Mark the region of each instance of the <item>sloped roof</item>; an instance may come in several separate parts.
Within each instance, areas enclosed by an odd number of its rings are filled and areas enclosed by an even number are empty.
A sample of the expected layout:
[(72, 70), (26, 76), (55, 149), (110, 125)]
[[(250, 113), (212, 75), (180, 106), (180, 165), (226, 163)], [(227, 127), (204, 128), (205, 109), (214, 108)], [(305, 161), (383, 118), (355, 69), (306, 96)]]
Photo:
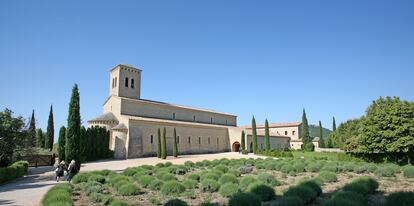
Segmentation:
[[(286, 127), (294, 127), (299, 126), (303, 123), (299, 122), (289, 122), (287, 123), (273, 123), (269, 124), (269, 128)], [(250, 129), (252, 128), (251, 125), (247, 125), (243, 126), (240, 126), (240, 128)], [(263, 125), (257, 125), (256, 128), (261, 129), (265, 127), (264, 123)]]
[(88, 121), (89, 122), (98, 122), (113, 121), (118, 121), (114, 114), (111, 112), (107, 112), (109, 113), (105, 113), (99, 116)]
[(126, 124), (121, 123), (111, 129), (112, 130), (116, 130), (121, 131), (128, 130), (128, 128), (124, 125)]
[[(274, 132), (270, 131), (269, 132), (269, 136), (272, 137), (291, 138), (288, 136), (284, 136)], [(265, 131), (263, 130), (257, 130), (257, 133), (255, 133), (259, 136), (265, 136)], [(252, 135), (252, 130), (245, 130), (246, 135)]]

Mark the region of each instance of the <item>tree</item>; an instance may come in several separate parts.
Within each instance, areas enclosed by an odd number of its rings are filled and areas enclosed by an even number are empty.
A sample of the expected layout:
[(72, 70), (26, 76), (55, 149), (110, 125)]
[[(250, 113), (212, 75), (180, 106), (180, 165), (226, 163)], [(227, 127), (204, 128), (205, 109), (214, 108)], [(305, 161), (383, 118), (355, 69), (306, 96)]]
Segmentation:
[(241, 134), (241, 150), (246, 150), (245, 143), (245, 134), (244, 129)]
[(162, 137), (162, 150), (161, 155), (162, 153), (161, 157), (162, 159), (166, 159), (167, 155), (167, 151), (166, 140), (166, 129), (164, 126)]
[(176, 157), (177, 157), (178, 151), (177, 143), (177, 139), (176, 128), (174, 128), (174, 134), (173, 138), (174, 138), (173, 142), (174, 140), (173, 145), (173, 156)]
[(13, 117), (13, 113), (10, 109), (6, 109), (0, 112), (0, 167), (4, 167), (9, 165), (11, 163), (14, 151), (20, 147), (24, 147), (26, 142), (24, 141), (27, 137), (27, 134), (24, 128), (25, 123), (23, 117), (19, 116), (20, 117)]
[(306, 115), (305, 109), (303, 109), (302, 120), (301, 133), (303, 145), (304, 145), (309, 142), (312, 142), (310, 141), (309, 128), (308, 121)]
[(266, 118), (265, 125), (265, 150), (268, 151), (270, 150), (270, 146), (269, 133), (269, 126), (268, 121)]
[(334, 133), (336, 131), (337, 127), (336, 126), (336, 122), (335, 117), (333, 117), (332, 130)]
[(65, 158), (68, 163), (72, 160), (75, 160), (79, 169), (80, 167), (80, 158), (79, 151), (80, 147), (79, 144), (79, 140), (81, 133), (81, 128), (80, 105), (80, 99), (78, 87), (76, 83), (73, 88), (70, 103), (69, 102), (68, 122), (66, 134), (65, 151)]
[(319, 142), (320, 145), (319, 145), (321, 148), (325, 148), (323, 133), (323, 129), (321, 121), (319, 121), (319, 139), (320, 137)]
[(62, 126), (59, 131), (58, 143), (58, 147), (57, 149), (59, 160), (65, 160), (65, 148), (66, 132), (66, 128), (63, 126)]
[[(82, 125), (80, 129), (79, 146), (79, 155), (81, 162), (85, 162), (88, 158), (88, 147), (90, 147), (90, 145), (88, 145), (88, 133), (85, 127), (83, 126)], [(97, 156), (101, 155), (98, 153), (93, 154)], [(99, 147), (95, 147), (95, 149), (99, 149)]]
[(157, 141), (157, 148), (158, 146), (157, 153), (157, 157), (160, 158), (162, 157), (162, 152), (161, 137), (161, 132), (160, 128), (158, 128)]
[(32, 147), (36, 146), (36, 123), (34, 109), (32, 112), (32, 116), (31, 116), (28, 130), (27, 135), (28, 133), (27, 145), (28, 147)]
[(36, 130), (36, 146), (42, 148), (44, 148), (45, 137), (41, 128), (40, 128)]
[(50, 150), (51, 152), (53, 148), (54, 136), (54, 123), (53, 112), (53, 108), (51, 104), (48, 120), (47, 131), (45, 141), (45, 148)]
[(254, 116), (253, 115), (252, 122), (252, 136), (253, 146), (252, 144), (253, 148), (252, 149), (254, 154), (257, 154), (258, 150), (257, 139), (256, 121)]

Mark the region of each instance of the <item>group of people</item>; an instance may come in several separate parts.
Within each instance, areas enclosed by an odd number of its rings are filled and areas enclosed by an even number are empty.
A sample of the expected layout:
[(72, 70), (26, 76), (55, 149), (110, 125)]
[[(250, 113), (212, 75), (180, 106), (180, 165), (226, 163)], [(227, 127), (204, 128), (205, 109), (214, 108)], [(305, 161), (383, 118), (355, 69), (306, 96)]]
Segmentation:
[(78, 169), (75, 160), (72, 160), (67, 168), (64, 160), (61, 161), (56, 163), (55, 167), (56, 167), (55, 171), (56, 175), (56, 181), (58, 182), (63, 180), (65, 171), (67, 172), (67, 178), (66, 180), (70, 182), (73, 177), (78, 171)]

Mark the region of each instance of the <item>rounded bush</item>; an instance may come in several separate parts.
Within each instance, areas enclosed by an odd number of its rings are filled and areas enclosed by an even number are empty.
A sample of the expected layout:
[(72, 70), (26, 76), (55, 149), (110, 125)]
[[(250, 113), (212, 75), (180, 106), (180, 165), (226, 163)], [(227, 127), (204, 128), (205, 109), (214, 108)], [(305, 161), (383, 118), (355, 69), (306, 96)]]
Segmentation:
[(221, 186), (219, 192), (223, 197), (230, 197), (239, 192), (238, 189), (238, 185), (233, 183), (229, 183), (231, 182), (227, 183), (226, 183)]
[(306, 170), (308, 172), (319, 172), (320, 168), (321, 170), (321, 165), (317, 163), (309, 163), (311, 164), (307, 165)]
[(404, 168), (403, 171), (404, 176), (408, 178), (414, 178), (414, 166), (408, 166)]
[(124, 180), (120, 180), (122, 181), (119, 181), (114, 184), (114, 188), (118, 189), (117, 190), (122, 186), (126, 184), (130, 184), (130, 181)]
[(117, 174), (112, 174), (114, 175), (110, 175), (108, 179), (108, 182), (112, 185), (114, 185), (121, 181), (129, 181), (128, 177), (127, 177), (123, 175)]
[(42, 205), (46, 206), (63, 205), (73, 205), (72, 194), (72, 187), (70, 184), (64, 183), (65, 184), (60, 184), (53, 187), (47, 192), (43, 198), (42, 203)]
[(215, 167), (215, 169), (219, 170), (223, 173), (226, 173), (228, 171), (228, 167), (224, 165), (219, 165)]
[(113, 199), (110, 196), (101, 194), (99, 193), (92, 193), (88, 196), (90, 201), (94, 203), (102, 203), (106, 205)]
[(205, 192), (214, 192), (218, 191), (219, 187), (220, 189), (220, 185), (216, 180), (210, 179), (205, 179), (201, 181), (200, 185), (200, 189)]
[(135, 175), (134, 177), (137, 181), (142, 187), (147, 188), (153, 180), (154, 180), (156, 179), (152, 176), (146, 175)]
[(239, 186), (241, 191), (246, 191), (249, 185), (250, 185), (257, 182), (257, 178), (256, 180), (253, 176), (245, 176), (241, 178)]
[(76, 175), (72, 178), (71, 182), (74, 184), (82, 183), (83, 182), (87, 182), (89, 177), (91, 176), (91, 173), (80, 173)]
[(172, 199), (170, 200), (163, 205), (165, 206), (188, 206), (188, 205), (185, 201), (178, 199)]
[(366, 166), (362, 165), (360, 166), (358, 166), (354, 168), (354, 172), (358, 174), (360, 174), (364, 173), (368, 171), (368, 168)]
[(354, 170), (355, 170), (357, 166), (353, 163), (351, 162), (352, 163), (348, 163), (344, 164), (344, 171), (349, 172), (354, 172)]
[(269, 186), (264, 184), (256, 183), (257, 184), (253, 184), (248, 187), (248, 191), (253, 193), (257, 195), (261, 200), (262, 201), (266, 202), (271, 200), (275, 198), (275, 192), (273, 188)]
[(299, 185), (290, 188), (285, 192), (284, 196), (288, 197), (289, 196), (295, 196), (300, 198), (304, 203), (308, 203), (317, 197), (317, 192), (315, 191), (311, 188), (307, 186), (303, 185)]
[(228, 206), (261, 206), (261, 202), (259, 197), (255, 194), (251, 193), (238, 193), (234, 195), (234, 196), (230, 198)]
[(276, 170), (277, 166), (279, 165), (278, 162), (274, 161), (270, 162), (264, 165), (264, 168), (268, 170)]
[(304, 204), (300, 197), (294, 196), (285, 196), (287, 197), (282, 197), (278, 205), (281, 206), (303, 206)]
[(238, 180), (236, 176), (232, 174), (224, 174), (224, 176), (223, 174), (219, 180), (220, 184), (222, 184), (222, 185), (226, 183), (238, 183)]
[(281, 172), (286, 173), (284, 174), (289, 174), (290, 172), (295, 171), (294, 167), (290, 165), (287, 164), (285, 165), (281, 168)]
[(120, 200), (116, 199), (112, 201), (109, 205), (110, 206), (128, 206), (130, 205), (126, 202), (122, 200)]
[(131, 183), (128, 183), (123, 185), (118, 188), (118, 193), (124, 196), (130, 196), (139, 194), (141, 190), (140, 189), (140, 188), (135, 185)]
[(387, 198), (386, 196), (386, 202), (385, 206), (412, 206), (414, 202), (414, 192), (398, 192), (390, 194)]
[(394, 177), (395, 175), (395, 170), (393, 168), (386, 166), (382, 166), (384, 167), (378, 167), (377, 171), (376, 169), (376, 174), (381, 177)]
[(195, 163), (191, 161), (185, 161), (184, 164), (186, 166), (189, 168), (191, 168), (195, 167)]
[(198, 181), (191, 179), (186, 179), (181, 183), (186, 187), (184, 188), (191, 189), (198, 188)]
[(317, 195), (323, 194), (322, 193), (322, 189), (320, 185), (315, 182), (317, 181), (313, 180), (308, 180), (301, 182), (297, 185), (301, 185), (306, 186), (310, 188), (314, 191), (315, 191)]
[(127, 168), (123, 171), (123, 175), (127, 176), (131, 176), (135, 175), (138, 171), (138, 169), (134, 167), (135, 168), (129, 167), (131, 168)]
[(188, 174), (187, 178), (190, 179), (198, 181), (200, 180), (200, 175), (195, 173), (193, 173), (189, 175)]
[(155, 180), (152, 180), (150, 184), (148, 186), (149, 189), (155, 190), (159, 190), (164, 183), (164, 182), (158, 179), (153, 179)]
[(369, 164), (367, 167), (367, 171), (371, 173), (373, 173), (377, 170), (377, 166), (374, 164)]
[(160, 189), (161, 193), (165, 194), (166, 195), (176, 195), (180, 194), (185, 191), (185, 186), (178, 182), (173, 180), (174, 181), (169, 181), (162, 184)]
[(251, 166), (241, 166), (239, 169), (240, 174), (248, 174), (252, 172), (254, 168)]
[(92, 175), (88, 178), (88, 182), (98, 182), (104, 184), (105, 182), (105, 177), (101, 175)]
[(293, 167), (296, 173), (300, 173), (305, 171), (305, 164), (300, 162), (296, 163), (293, 165)]
[(279, 186), (280, 184), (280, 182), (272, 175), (268, 173), (260, 173), (257, 177), (257, 179), (259, 182), (273, 186)]
[(216, 182), (219, 178), (219, 177), (216, 173), (210, 172), (206, 172), (202, 174), (201, 173), (200, 180), (209, 179), (216, 180)]
[(229, 169), (227, 173), (235, 175), (236, 177), (240, 177), (241, 175), (241, 173), (239, 169), (231, 168), (233, 169)]
[(161, 180), (166, 181), (176, 180), (176, 179), (175, 175), (171, 174), (167, 173), (169, 174), (164, 174), (161, 179)]
[(325, 171), (321, 171), (318, 175), (317, 177), (321, 179), (323, 182), (324, 183), (328, 183), (335, 182), (337, 181), (337, 177), (335, 173), (333, 172)]
[(90, 195), (92, 193), (98, 193), (102, 191), (103, 189), (102, 184), (98, 182), (88, 182), (85, 186), (85, 191), (86, 195)]
[(163, 170), (159, 170), (157, 171), (156, 171), (155, 175), (158, 179), (163, 180), (161, 179), (165, 176), (163, 175), (172, 174), (168, 172), (170, 171)]

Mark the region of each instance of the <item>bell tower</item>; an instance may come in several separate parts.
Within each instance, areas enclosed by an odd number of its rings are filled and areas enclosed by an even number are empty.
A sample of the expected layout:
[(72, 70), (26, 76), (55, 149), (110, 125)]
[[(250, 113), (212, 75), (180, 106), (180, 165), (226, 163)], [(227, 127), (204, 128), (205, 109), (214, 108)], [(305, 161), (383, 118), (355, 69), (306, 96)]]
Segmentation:
[(110, 96), (114, 95), (117, 96), (131, 98), (136, 99), (140, 99), (141, 79), (141, 72), (143, 71), (130, 65), (123, 64), (119, 64), (110, 71)]

